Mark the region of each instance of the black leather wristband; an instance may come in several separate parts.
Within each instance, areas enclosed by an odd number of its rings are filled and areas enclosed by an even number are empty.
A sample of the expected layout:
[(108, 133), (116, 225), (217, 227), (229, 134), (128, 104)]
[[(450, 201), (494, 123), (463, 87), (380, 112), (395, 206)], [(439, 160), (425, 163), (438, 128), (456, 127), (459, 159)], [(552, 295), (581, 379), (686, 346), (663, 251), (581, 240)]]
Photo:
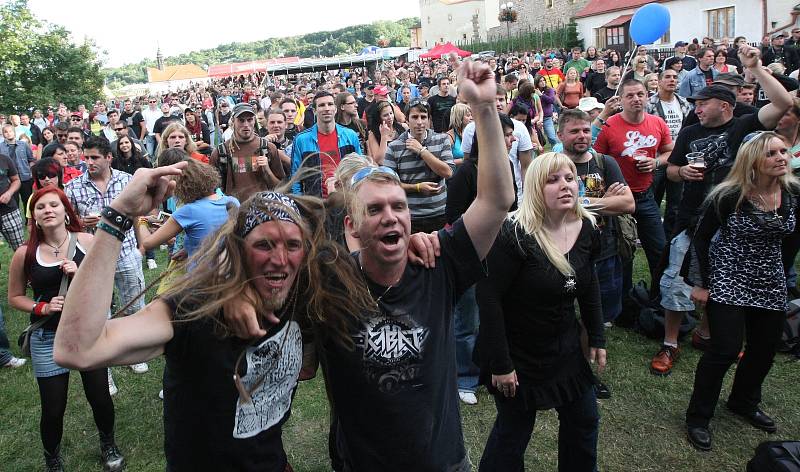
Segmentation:
[(107, 219), (109, 223), (117, 227), (120, 231), (125, 232), (132, 228), (133, 224), (133, 220), (125, 215), (117, 211), (109, 206), (105, 206), (101, 211), (101, 216)]

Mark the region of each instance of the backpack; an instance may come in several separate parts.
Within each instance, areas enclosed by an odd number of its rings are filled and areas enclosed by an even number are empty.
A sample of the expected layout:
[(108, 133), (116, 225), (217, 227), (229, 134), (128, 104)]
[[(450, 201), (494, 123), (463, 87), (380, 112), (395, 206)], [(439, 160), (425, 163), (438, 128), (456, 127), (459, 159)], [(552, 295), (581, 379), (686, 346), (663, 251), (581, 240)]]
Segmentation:
[(800, 472), (800, 441), (766, 441), (761, 443), (756, 447), (754, 456), (747, 464), (746, 472)]
[[(221, 180), (221, 187), (223, 192), (227, 193), (227, 179), (228, 171), (232, 164), (229, 158), (230, 157), (226, 145), (226, 141), (221, 142), (223, 143), (218, 144), (216, 148), (218, 154), (216, 163), (216, 167), (220, 174)], [(258, 150), (256, 155), (265, 156), (267, 151), (269, 142), (266, 137), (261, 137)]]
[[(624, 214), (613, 217), (616, 223), (617, 231), (617, 245), (618, 253), (622, 260), (625, 261), (632, 259), (636, 248), (636, 242), (638, 238), (638, 232), (635, 218), (630, 214)], [(593, 152), (593, 157), (597, 165), (604, 174), (604, 181), (606, 178), (604, 160), (605, 162), (605, 155), (596, 152)]]
[[(638, 307), (638, 311), (634, 312), (633, 319), (629, 325), (636, 331), (650, 338), (663, 341), (665, 332), (665, 317), (663, 309), (656, 300), (651, 299), (647, 285), (644, 281), (640, 281), (630, 290), (630, 297), (634, 304)], [(691, 310), (682, 318), (677, 339), (681, 340), (687, 335), (691, 333), (698, 323), (695, 310)]]
[(784, 323), (782, 337), (777, 349), (779, 352), (792, 353), (800, 358), (800, 299), (796, 299), (788, 302), (789, 309), (786, 313), (787, 317)]

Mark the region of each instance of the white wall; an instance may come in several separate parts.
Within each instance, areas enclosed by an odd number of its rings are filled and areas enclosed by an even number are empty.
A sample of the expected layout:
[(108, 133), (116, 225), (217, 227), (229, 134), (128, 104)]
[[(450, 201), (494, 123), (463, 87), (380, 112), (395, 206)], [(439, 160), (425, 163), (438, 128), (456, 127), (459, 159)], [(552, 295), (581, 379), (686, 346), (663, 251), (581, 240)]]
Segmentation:
[[(700, 39), (707, 34), (707, 10), (735, 6), (735, 36), (744, 36), (751, 42), (758, 42), (762, 36), (762, 12), (759, 0), (678, 0), (669, 2), (663, 4), (671, 13), (670, 43), (673, 44), (679, 40), (690, 42), (694, 37)], [(629, 9), (585, 18), (576, 19), (579, 37), (583, 39), (586, 46), (594, 45), (595, 39), (595, 29), (623, 14), (633, 14), (636, 9)]]
[[(768, 30), (782, 27), (790, 23), (792, 20), (790, 13), (794, 6), (798, 4), (798, 0), (768, 0), (767, 5), (768, 10), (767, 15), (768, 24), (767, 25)], [(791, 28), (787, 28), (787, 32), (790, 31)]]
[[(473, 15), (478, 14), (478, 30), (481, 38), (485, 38), (487, 29), (487, 4), (489, 0), (473, 0), (450, 4), (444, 3), (439, 0), (420, 0), (421, 22), (422, 33), (420, 46), (424, 48), (432, 48), (435, 44), (449, 41), (455, 43), (466, 40), (471, 40), (473, 36)], [(494, 13), (494, 21), (498, 22)]]

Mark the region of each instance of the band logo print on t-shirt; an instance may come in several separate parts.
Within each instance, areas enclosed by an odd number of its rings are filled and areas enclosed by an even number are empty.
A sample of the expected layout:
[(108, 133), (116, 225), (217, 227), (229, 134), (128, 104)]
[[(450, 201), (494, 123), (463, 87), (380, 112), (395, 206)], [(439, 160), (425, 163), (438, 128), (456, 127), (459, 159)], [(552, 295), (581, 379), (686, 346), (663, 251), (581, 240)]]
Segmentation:
[(257, 169), (258, 165), (257, 160), (259, 156), (255, 155), (250, 157), (237, 157), (232, 159), (232, 165), (234, 173), (244, 173), (253, 172)]
[(638, 130), (631, 130), (626, 133), (626, 141), (622, 144), (625, 148), (621, 154), (622, 158), (626, 156), (633, 157), (636, 151), (640, 149), (655, 147), (658, 143), (658, 139), (652, 135), (643, 136)]
[(354, 338), (356, 346), (362, 353), (366, 378), (377, 386), (378, 390), (384, 393), (393, 394), (413, 387), (422, 374), (421, 368), (425, 344), (429, 332), (429, 328), (421, 327), (408, 316), (401, 317), (379, 317), (364, 321), (364, 328)]
[(691, 152), (702, 152), (704, 156), (706, 168), (705, 173), (707, 175), (721, 168), (733, 166), (733, 158), (731, 155), (731, 150), (728, 144), (728, 136), (726, 132), (718, 135), (714, 135), (692, 141), (689, 145)]
[(243, 386), (249, 391), (256, 383), (262, 382), (251, 394), (252, 402), (246, 402), (240, 397), (237, 402), (233, 437), (238, 439), (253, 437), (278, 423), (290, 409), (293, 392), (295, 388), (302, 363), (302, 340), (299, 325), (294, 321), (290, 321), (278, 332), (257, 346), (248, 347), (246, 352), (247, 372), (241, 379)]

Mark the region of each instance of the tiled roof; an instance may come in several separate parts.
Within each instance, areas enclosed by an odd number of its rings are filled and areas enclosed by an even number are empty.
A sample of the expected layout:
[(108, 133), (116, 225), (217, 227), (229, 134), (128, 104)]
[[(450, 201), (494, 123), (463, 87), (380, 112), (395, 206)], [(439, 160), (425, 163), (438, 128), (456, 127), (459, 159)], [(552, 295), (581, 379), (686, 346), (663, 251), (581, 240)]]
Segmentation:
[[(575, 18), (581, 18), (606, 13), (639, 7), (654, 2), (651, 0), (590, 0), (589, 3), (575, 14)], [(670, 0), (660, 0), (656, 3), (664, 3)]]

